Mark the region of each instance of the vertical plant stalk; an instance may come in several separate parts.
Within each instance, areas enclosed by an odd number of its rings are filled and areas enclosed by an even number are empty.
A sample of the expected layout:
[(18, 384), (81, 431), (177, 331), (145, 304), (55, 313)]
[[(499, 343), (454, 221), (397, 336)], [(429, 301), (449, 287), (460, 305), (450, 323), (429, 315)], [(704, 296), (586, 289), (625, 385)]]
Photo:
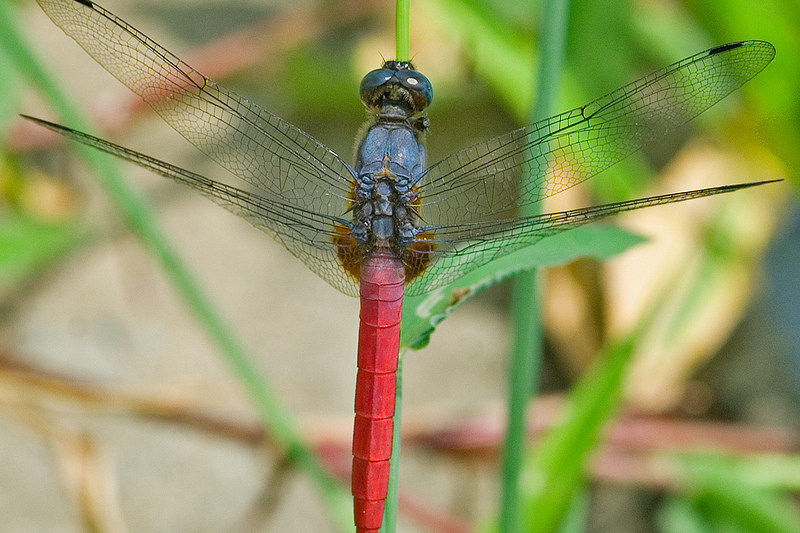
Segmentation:
[(408, 61), (410, 57), (410, 0), (396, 0), (396, 55), (395, 59), (398, 61)]
[[(295, 464), (309, 476), (320, 491), (338, 527), (343, 531), (351, 528), (352, 516), (349, 511), (349, 498), (341, 486), (326, 473), (311, 450), (303, 443), (288, 411), (263, 376), (251, 362), (252, 359), (224, 322), (158, 227), (146, 202), (128, 186), (115, 170), (108, 157), (92, 149), (81, 146), (78, 150), (94, 169), (102, 185), (128, 224), (158, 260), (176, 289), (222, 354), (238, 379), (252, 398), (266, 431), (278, 448)], [(13, 23), (16, 18), (8, 2), (0, 1), (0, 45), (4, 46), (18, 68), (38, 89), (62, 119), (77, 129), (86, 130), (91, 129), (64, 93), (37, 60)]]
[[(519, 478), (522, 467), (525, 438), (526, 409), (529, 399), (536, 394), (542, 350), (542, 327), (539, 317), (539, 307), (538, 270), (521, 274), (515, 282), (512, 303), (514, 333), (512, 355), (509, 367), (508, 413), (506, 437), (503, 449), (501, 483), (500, 532), (505, 533), (518, 532), (519, 514)], [(543, 7), (540, 46), (540, 60), (538, 78), (538, 96), (532, 112), (532, 122), (551, 116), (562, 67), (565, 47), (569, 5), (568, 0), (546, 0)], [(519, 216), (532, 216), (538, 214), (539, 208), (534, 205), (520, 211)], [(523, 179), (533, 179), (537, 176), (523, 176)]]
[(392, 454), (390, 462), (390, 469), (388, 489), (384, 514), (384, 521), (380, 533), (395, 533), (396, 527), (398, 499), (399, 460), (401, 441), (402, 390), (403, 362), (403, 349), (398, 356), (398, 364), (396, 374), (396, 391), (394, 421), (394, 429), (392, 443)]
[[(392, 442), (388, 488), (385, 503), (383, 522), (379, 533), (394, 533), (396, 529), (400, 451), (401, 440), (402, 388), (403, 357), (401, 352), (398, 356), (396, 375), (395, 402)], [(410, 57), (410, 0), (396, 0), (396, 53), (395, 60), (400, 61), (407, 61)]]

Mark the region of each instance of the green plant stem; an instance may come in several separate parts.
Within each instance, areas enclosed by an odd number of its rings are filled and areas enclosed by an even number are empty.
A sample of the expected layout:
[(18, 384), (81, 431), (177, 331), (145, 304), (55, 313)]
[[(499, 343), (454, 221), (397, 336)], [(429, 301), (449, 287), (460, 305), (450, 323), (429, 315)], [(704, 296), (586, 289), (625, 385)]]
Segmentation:
[[(396, 528), (398, 493), (399, 465), (402, 405), (402, 357), (398, 353), (398, 364), (396, 376), (396, 386), (395, 409), (393, 421), (392, 452), (390, 462), (390, 471), (387, 497), (385, 502), (384, 517), (380, 533), (394, 533)], [(410, 56), (409, 34), (410, 30), (410, 0), (396, 0), (396, 61), (407, 61)]]
[(399, 61), (408, 61), (410, 57), (410, 0), (396, 0), (396, 55), (395, 59)]
[[(253, 400), (268, 434), (276, 446), (313, 480), (342, 530), (352, 529), (352, 515), (344, 511), (350, 504), (343, 505), (349, 498), (338, 483), (329, 476), (318, 462), (313, 452), (302, 442), (289, 413), (265, 379), (255, 368), (245, 350), (222, 320), (156, 224), (147, 203), (117, 174), (108, 156), (82, 146), (78, 150), (93, 167), (103, 186), (129, 225), (157, 258), (175, 287), (213, 341), (218, 347), (230, 366)], [(7, 1), (0, 1), (0, 43), (5, 47), (17, 66), (40, 91), (65, 122), (78, 129), (85, 130), (90, 129), (67, 97), (37, 60), (13, 23), (16, 18)]]
[(402, 350), (398, 357), (398, 365), (396, 375), (396, 387), (395, 410), (393, 421), (392, 451), (390, 463), (390, 472), (387, 496), (385, 504), (384, 520), (379, 533), (395, 533), (396, 527), (398, 497), (399, 463), (401, 444), (402, 395), (402, 387), (403, 359)]
[[(538, 274), (536, 270), (520, 275), (515, 283), (512, 301), (512, 310), (514, 317), (513, 349), (509, 375), (508, 410), (507, 431), (503, 450), (500, 522), (500, 531), (504, 533), (518, 532), (519, 514), (519, 477), (522, 466), (525, 435), (526, 408), (530, 397), (535, 396), (542, 349), (542, 327), (539, 319)], [(538, 83), (538, 97), (532, 113), (532, 121), (538, 121), (550, 115), (557, 92), (565, 47), (569, 0), (547, 0), (543, 6)], [(520, 211), (520, 216), (531, 216), (539, 213), (538, 205)], [(522, 179), (533, 179), (537, 176), (526, 176)]]
[(512, 299), (513, 321), (513, 349), (508, 378), (508, 408), (506, 434), (503, 449), (501, 477), (502, 485), (500, 516), (500, 532), (511, 533), (518, 531), (519, 474), (521, 470), (526, 432), (527, 405), (530, 396), (534, 394), (541, 355), (541, 326), (538, 315), (538, 270), (522, 273), (515, 281)]

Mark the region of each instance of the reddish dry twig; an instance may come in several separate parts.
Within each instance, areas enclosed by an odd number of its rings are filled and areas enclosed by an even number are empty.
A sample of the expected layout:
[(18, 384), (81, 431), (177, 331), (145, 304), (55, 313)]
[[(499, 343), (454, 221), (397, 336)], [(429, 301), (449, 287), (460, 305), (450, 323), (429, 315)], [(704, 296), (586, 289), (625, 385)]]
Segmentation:
[[(637, 484), (659, 489), (675, 487), (677, 474), (669, 461), (663, 460), (663, 452), (712, 450), (725, 453), (790, 453), (800, 448), (800, 440), (795, 433), (783, 428), (755, 428), (738, 424), (658, 418), (645, 418), (624, 414), (606, 431), (604, 444), (594, 455), (590, 474), (595, 479), (614, 483)], [(143, 417), (180, 425), (252, 446), (269, 445), (271, 441), (258, 424), (215, 414), (199, 406), (199, 398), (150, 391), (124, 392), (117, 388), (88, 383), (19, 363), (16, 359), (0, 353), (0, 390), (25, 391), (13, 396), (47, 409), (47, 405), (71, 403), (85, 410)], [(405, 418), (403, 446), (419, 447), (462, 458), (494, 460), (504, 436), (502, 412), (498, 409), (482, 415), (450, 422), (445, 428), (441, 420), (416, 418), (407, 413)], [(338, 479), (347, 480), (350, 474), (350, 418), (309, 425), (305, 440), (317, 451), (322, 462)], [(416, 499), (405, 493), (400, 494), (400, 509), (404, 515), (433, 531), (460, 533), (468, 531), (469, 527), (457, 518)], [(537, 438), (557, 420), (564, 397), (548, 396), (537, 400), (535, 410), (528, 423), (530, 440)]]

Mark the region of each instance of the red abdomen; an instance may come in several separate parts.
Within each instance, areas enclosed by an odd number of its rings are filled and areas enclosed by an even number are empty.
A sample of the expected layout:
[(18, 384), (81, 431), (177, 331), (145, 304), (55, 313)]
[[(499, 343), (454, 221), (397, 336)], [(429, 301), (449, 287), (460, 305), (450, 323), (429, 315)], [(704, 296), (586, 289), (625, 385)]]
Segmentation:
[(405, 276), (403, 264), (388, 251), (378, 250), (361, 264), (360, 281), (361, 305), (353, 446), (352, 488), (354, 499), (355, 520), (357, 533), (376, 532), (382, 524), (389, 477), (389, 461), (391, 456), (395, 399), (396, 377), (402, 304)]

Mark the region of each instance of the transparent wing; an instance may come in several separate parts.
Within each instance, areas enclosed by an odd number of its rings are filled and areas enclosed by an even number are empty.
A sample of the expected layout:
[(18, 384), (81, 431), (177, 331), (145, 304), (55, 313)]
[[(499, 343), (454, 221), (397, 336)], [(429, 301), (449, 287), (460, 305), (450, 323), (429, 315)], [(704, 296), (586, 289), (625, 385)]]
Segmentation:
[(280, 201), (290, 202), (299, 208), (325, 215), (338, 216), (347, 210), (347, 196), (353, 176), (351, 169), (339, 156), (301, 130), (203, 76), (145, 35), (114, 15), (88, 0), (37, 0), (46, 14), (108, 71), (142, 98), (170, 125), (198, 148), (225, 168), (254, 187), (257, 194)]
[[(519, 207), (531, 204), (563, 191), (607, 169), (638, 150), (647, 143), (694, 118), (755, 76), (774, 58), (775, 50), (771, 43), (760, 41), (743, 41), (714, 48), (687, 58), (616, 90), (584, 106), (526, 126), (452, 154), (429, 168), (421, 184), (424, 220), (432, 226), (516, 217)], [(526, 176), (527, 183), (520, 186), (520, 172)]]
[[(415, 292), (430, 290), (487, 262), (499, 254), (505, 254), (535, 242), (551, 230), (527, 219), (515, 219), (519, 209), (565, 190), (600, 173), (638, 150), (645, 144), (694, 118), (755, 76), (774, 58), (775, 49), (769, 42), (743, 41), (720, 46), (694, 55), (629, 84), (587, 105), (526, 126), (452, 154), (428, 169), (420, 184), (422, 200), (421, 214), (437, 245), (431, 256), (432, 265), (428, 273), (414, 283), (419, 287)], [(575, 226), (572, 222), (563, 221), (558, 231)], [(629, 209), (622, 203), (617, 211)], [(612, 208), (603, 217), (615, 213)], [(527, 177), (521, 184), (520, 175)]]
[[(622, 212), (700, 198), (774, 182), (774, 180), (721, 186), (655, 196), (528, 217), (472, 223), (440, 228), (436, 233), (437, 249), (432, 252), (432, 265), (421, 278), (410, 283), (406, 292), (410, 295), (419, 295), (454, 281), (465, 274), (491, 261), (538, 242), (543, 238), (599, 220)], [(462, 239), (465, 232), (471, 232), (472, 238)]]
[(299, 258), (314, 272), (345, 294), (352, 296), (358, 296), (358, 285), (354, 278), (350, 277), (340, 265), (337, 257), (338, 249), (333, 242), (337, 236), (334, 229), (341, 219), (307, 210), (292, 203), (282, 202), (236, 188), (213, 180), (146, 155), (73, 129), (40, 119), (23, 115), (23, 117), (71, 139), (134, 163), (149, 170), (194, 188), (223, 207), (245, 219), (283, 244), (291, 253)]

